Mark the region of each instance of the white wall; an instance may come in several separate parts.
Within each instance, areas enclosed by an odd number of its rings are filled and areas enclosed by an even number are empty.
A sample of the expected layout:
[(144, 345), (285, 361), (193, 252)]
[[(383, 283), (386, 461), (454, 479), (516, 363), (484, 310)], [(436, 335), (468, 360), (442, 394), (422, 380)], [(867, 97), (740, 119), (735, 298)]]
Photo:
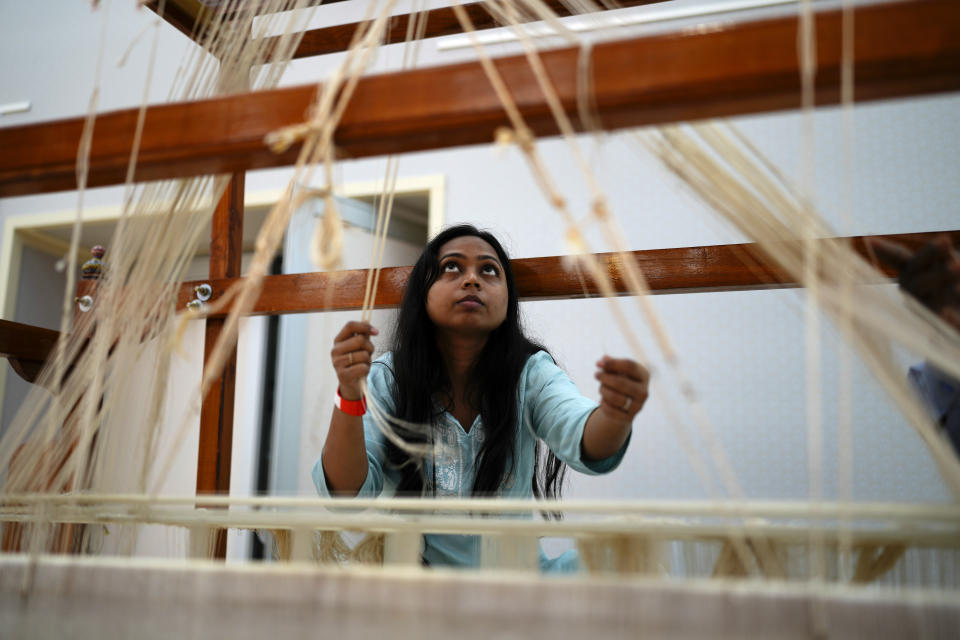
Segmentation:
[[(755, 499), (807, 496), (803, 368), (802, 294), (794, 291), (660, 296), (654, 301), (710, 414), (746, 495)], [(889, 233), (957, 228), (960, 181), (955, 178), (960, 154), (960, 98), (950, 95), (858, 106), (853, 121), (854, 144), (848, 160), (842, 145), (844, 126), (838, 109), (821, 109), (815, 117), (816, 201), (842, 234)], [(39, 3), (1, 3), (0, 8), (0, 53), (19, 62), (0, 69), (0, 102), (31, 99), (35, 111), (0, 120), (0, 127), (82, 114), (90, 97), (101, 16), (89, 14), (87, 3), (65, 3), (56, 22)], [(469, 221), (495, 230), (515, 258), (566, 253), (563, 227), (535, 187), (517, 151), (478, 147), (403, 155), (400, 176), (444, 174), (446, 178), (446, 223)], [(588, 154), (631, 248), (642, 249), (742, 241), (742, 236), (721, 224), (625, 133), (588, 144)], [(948, 500), (928, 455), (863, 370), (854, 375), (855, 498), (866, 500)], [(696, 478), (676, 437), (660, 362), (654, 358), (653, 398), (638, 419), (630, 451), (620, 470), (604, 478), (573, 478), (568, 496), (693, 498), (710, 494)], [(626, 354), (626, 346), (609, 317), (605, 300), (524, 303), (529, 330), (549, 347), (585, 393), (595, 398), (592, 364), (601, 353)], [(139, 105), (149, 39), (140, 42), (123, 70), (113, 68), (127, 44), (154, 16), (131, 8), (132, 3), (114, 0), (110, 9), (113, 26), (104, 65), (101, 107), (109, 109)], [(798, 176), (803, 138), (802, 116), (790, 113), (736, 119), (737, 124), (787, 175)], [(835, 495), (837, 348), (828, 330), (823, 346), (826, 489)], [(547, 140), (540, 147), (549, 169), (579, 216), (587, 214), (588, 192), (569, 154), (560, 141)], [(179, 52), (189, 46), (181, 35), (165, 25), (161, 32), (161, 55), (150, 98), (159, 99), (176, 70)], [(0, 217), (75, 207), (75, 193), (0, 199)], [(383, 158), (339, 163), (336, 176), (343, 182), (383, 179)], [(291, 173), (287, 169), (249, 172), (247, 191), (278, 189)], [(337, 58), (297, 62), (283, 82), (298, 83), (317, 76)], [(310, 491), (309, 461), (321, 441), (312, 431), (300, 463), (301, 492)], [(466, 54), (437, 52), (434, 42), (424, 44), (421, 61), (442, 64)], [(89, 205), (117, 203), (118, 189), (95, 189), (85, 197)], [(326, 345), (308, 344), (321, 376), (326, 370)], [(847, 187), (854, 206), (851, 222), (842, 222), (841, 205)], [(311, 413), (322, 418), (329, 410), (327, 395), (319, 392)], [(641, 334), (645, 323), (629, 300), (621, 300)], [(396, 47), (379, 57), (380, 67), (397, 66)], [(345, 15), (346, 7), (320, 8), (320, 18)], [(588, 236), (594, 251), (610, 250), (591, 232)]]
[[(21, 269), (18, 276), (16, 311), (14, 321), (55, 330), (59, 330), (63, 294), (65, 286), (65, 274), (56, 268), (57, 259), (45, 253), (28, 246), (23, 246), (21, 254)], [(26, 398), (31, 386), (14, 372), (8, 362), (4, 361), (0, 366), (7, 368), (7, 374), (4, 384), (4, 399), (0, 429), (0, 438), (14, 419), (17, 409)]]

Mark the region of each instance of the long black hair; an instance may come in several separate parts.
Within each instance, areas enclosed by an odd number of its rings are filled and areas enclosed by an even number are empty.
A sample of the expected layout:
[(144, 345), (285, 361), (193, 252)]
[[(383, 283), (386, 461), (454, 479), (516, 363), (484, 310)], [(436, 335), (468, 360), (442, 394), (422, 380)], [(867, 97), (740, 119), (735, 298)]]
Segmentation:
[[(527, 338), (522, 329), (515, 280), (508, 255), (494, 235), (470, 225), (457, 225), (444, 230), (429, 242), (411, 272), (392, 338), (395, 416), (406, 423), (434, 425), (442, 412), (435, 400), (451, 393), (449, 377), (436, 342), (435, 327), (426, 310), (427, 293), (440, 274), (439, 250), (447, 242), (460, 236), (475, 236), (487, 242), (496, 252), (502, 266), (508, 294), (506, 317), (502, 324), (491, 332), (469, 376), (471, 386), (466, 396), (476, 403), (486, 433), (475, 463), (474, 496), (492, 495), (497, 493), (508, 472), (508, 462), (515, 465), (517, 416), (517, 386), (527, 358), (544, 348)], [(558, 498), (567, 466), (548, 450), (544, 457), (539, 439), (534, 453), (533, 493), (536, 498)], [(423, 465), (407, 452), (390, 443), (387, 448), (387, 462), (399, 470), (401, 477), (396, 494), (424, 495)], [(397, 432), (406, 442), (423, 444), (432, 440), (432, 430), (416, 431), (394, 423)]]

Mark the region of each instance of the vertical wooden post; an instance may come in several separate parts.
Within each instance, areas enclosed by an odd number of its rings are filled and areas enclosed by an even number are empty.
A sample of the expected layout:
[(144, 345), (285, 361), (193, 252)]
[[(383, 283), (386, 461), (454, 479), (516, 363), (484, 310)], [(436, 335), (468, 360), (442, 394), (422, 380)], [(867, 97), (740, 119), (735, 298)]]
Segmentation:
[[(201, 405), (197, 476), (197, 494), (212, 493), (227, 495), (230, 489), (237, 353), (235, 338), (218, 379), (213, 381)], [(241, 171), (232, 174), (212, 217), (211, 230), (209, 275), (211, 280), (240, 277), (241, 270), (245, 173)], [(248, 90), (250, 69), (237, 58), (222, 58), (216, 51), (210, 51), (219, 57), (218, 92), (222, 94)], [(204, 377), (206, 376), (214, 348), (224, 329), (225, 321), (221, 319), (207, 319), (205, 324)], [(211, 558), (226, 559), (226, 530), (217, 529), (212, 541)], [(249, 27), (243, 20), (236, 23), (223, 25), (224, 33), (228, 29), (245, 29), (250, 38)]]
[[(228, 494), (230, 489), (231, 461), (237, 354), (235, 342), (220, 375), (211, 385), (201, 407), (197, 478), (197, 494), (209, 493)], [(241, 272), (244, 187), (244, 172), (233, 174), (217, 206), (212, 219), (209, 274), (211, 279), (239, 277)], [(203, 374), (206, 374), (211, 354), (224, 326), (224, 319), (206, 319)], [(211, 553), (214, 558), (223, 559), (226, 554), (226, 531), (219, 530)]]

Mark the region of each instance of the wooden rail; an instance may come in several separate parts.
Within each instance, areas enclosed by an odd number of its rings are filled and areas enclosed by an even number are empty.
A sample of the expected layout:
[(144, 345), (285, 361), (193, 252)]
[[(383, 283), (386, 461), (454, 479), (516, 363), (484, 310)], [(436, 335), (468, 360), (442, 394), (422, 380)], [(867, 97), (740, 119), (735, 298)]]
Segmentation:
[[(797, 286), (796, 282), (781, 270), (754, 244), (732, 244), (634, 251), (630, 254), (646, 275), (653, 294), (731, 291)], [(323, 273), (309, 273), (266, 276), (260, 296), (251, 310), (251, 315), (269, 315), (337, 310), (361, 309), (367, 273), (366, 269)], [(519, 295), (523, 300), (575, 299), (599, 295), (600, 291), (587, 273), (582, 278), (564, 266), (564, 256), (512, 259)], [(377, 309), (399, 306), (411, 266), (383, 268), (375, 301)], [(178, 293), (177, 308), (181, 310), (195, 297), (194, 287), (206, 281), (213, 287), (210, 303), (216, 302), (237, 278), (185, 282)], [(914, 249), (942, 235), (949, 236), (954, 245), (960, 245), (960, 231), (952, 231), (871, 236), (895, 241)], [(620, 295), (630, 294), (617, 255), (608, 253), (596, 255), (610, 276), (615, 291)], [(864, 243), (865, 236), (851, 237), (854, 249), (869, 259)], [(879, 265), (888, 276), (897, 275), (890, 268)], [(79, 295), (83, 295), (86, 283), (80, 282)]]
[[(167, 0), (161, 13), (159, 0), (148, 0), (144, 5), (200, 45), (204, 26), (215, 11), (212, 0)], [(464, 33), (451, 7), (443, 7), (415, 14), (403, 14), (392, 16), (387, 23), (384, 40), (388, 44), (405, 41), (411, 18), (424, 22), (422, 38), (426, 39)], [(357, 29), (364, 24), (357, 22), (307, 30), (303, 32), (298, 46), (293, 55), (295, 59), (346, 51)], [(482, 2), (461, 4), (469, 17), (475, 29), (479, 31), (504, 26), (493, 18)], [(567, 3), (560, 0), (543, 0), (545, 5), (558, 17), (567, 17), (573, 15)], [(620, 0), (617, 4), (619, 8), (661, 3), (667, 0)], [(281, 39), (278, 35), (266, 38), (268, 51)], [(525, 13), (517, 17), (518, 22), (534, 21)], [(250, 11), (252, 2), (247, 2), (244, 10)], [(314, 4), (329, 4), (331, 0), (325, 2), (315, 1)], [(607, 8), (600, 6), (601, 12)]]
[[(630, 252), (645, 274), (653, 294), (746, 290), (797, 286), (796, 282), (779, 269), (753, 244), (729, 244)], [(261, 293), (250, 315), (272, 315), (358, 309), (362, 306), (367, 269), (328, 273), (309, 273), (267, 276)], [(600, 291), (587, 275), (582, 280), (563, 265), (563, 255), (539, 258), (522, 258), (511, 260), (520, 298), (524, 300), (551, 300), (585, 298), (599, 295)], [(0, 319), (0, 356), (28, 366), (37, 372), (46, 360), (60, 335), (57, 331)], [(210, 303), (216, 302), (238, 278), (229, 275), (239, 272), (234, 245), (223, 250), (226, 262), (211, 269), (211, 274), (226, 276), (182, 283), (177, 298), (177, 309), (182, 311), (195, 296), (194, 287), (207, 281), (214, 288)], [(399, 306), (411, 267), (388, 267), (382, 271), (374, 306), (381, 309)], [(857, 237), (851, 238), (854, 250), (867, 257), (864, 239), (870, 237), (885, 238), (915, 249), (945, 234), (955, 246), (960, 245), (960, 230)], [(621, 295), (630, 294), (617, 255), (608, 253), (596, 254), (610, 276), (615, 291)], [(221, 201), (221, 209), (236, 201), (242, 181), (235, 179)], [(95, 294), (96, 280), (80, 280), (77, 284), (77, 296)], [(238, 218), (224, 213), (223, 227), (230, 219), (235, 227)], [(895, 277), (896, 273), (888, 267), (879, 265), (887, 276)], [(33, 378), (18, 370), (21, 376), (32, 382)], [(212, 318), (225, 316), (228, 309)], [(212, 392), (207, 398), (220, 397)], [(210, 427), (217, 434), (220, 428)]]
[[(635, 251), (630, 253), (646, 275), (653, 294), (729, 291), (797, 286), (795, 282), (779, 269), (754, 244), (732, 244)], [(331, 273), (310, 273), (267, 276), (263, 289), (250, 315), (271, 315), (359, 309), (362, 303), (367, 270), (350, 270)], [(582, 280), (564, 267), (562, 255), (511, 260), (521, 300), (574, 299), (599, 295), (599, 290), (587, 273)], [(57, 331), (0, 319), (0, 356), (40, 365), (45, 361), (60, 335)], [(399, 306), (411, 266), (385, 268), (382, 272), (375, 302), (377, 309)], [(238, 278), (223, 277), (182, 283), (178, 294), (177, 309), (182, 310), (195, 296), (194, 287), (204, 282), (212, 284), (213, 294), (209, 302), (214, 303)], [(960, 230), (950, 231), (873, 236), (895, 241), (914, 249), (945, 234), (955, 246), (960, 245)], [(623, 277), (619, 259), (615, 254), (594, 254), (604, 264), (617, 294), (628, 295), (629, 289)], [(76, 295), (95, 294), (96, 281), (79, 280)], [(854, 249), (867, 257), (863, 236), (851, 238)], [(880, 264), (886, 276), (895, 277), (896, 272)], [(224, 198), (225, 203), (237, 189), (235, 182)], [(228, 265), (227, 273), (236, 273), (236, 265)]]
[[(352, 23), (304, 31), (299, 44), (293, 55), (294, 59), (309, 57), (338, 52), (346, 50), (357, 30), (364, 23)], [(423, 39), (459, 34), (464, 32), (452, 8), (444, 7), (427, 11), (418, 19), (425, 20)], [(501, 23), (494, 19), (481, 1), (461, 5), (477, 31), (503, 27)], [(396, 43), (405, 41), (411, 19), (417, 19), (417, 14), (402, 14), (389, 18), (384, 40), (386, 44)], [(545, 0), (544, 4), (558, 17), (567, 17), (575, 14), (569, 9), (569, 3), (558, 0)], [(619, 8), (662, 3), (667, 0), (619, 0)], [(517, 22), (529, 22), (534, 20), (525, 14), (517, 17)], [(267, 40), (277, 41), (280, 37), (272, 37)], [(269, 47), (275, 46), (268, 42)]]
[[(217, 14), (218, 5), (227, 4), (231, 0), (144, 0), (143, 5), (160, 16), (164, 20), (195, 41), (200, 39), (207, 22)], [(269, 6), (256, 0), (244, 0), (241, 4), (233, 6), (245, 12), (252, 12), (256, 15), (265, 15)], [(337, 3), (346, 0), (310, 0), (307, 5), (317, 5)], [(228, 13), (224, 17), (229, 20), (232, 16)]]
[[(775, 266), (755, 244), (729, 244), (630, 252), (646, 276), (653, 294), (733, 291), (796, 286), (796, 282)], [(328, 273), (308, 273), (267, 276), (260, 296), (254, 304), (251, 315), (272, 315), (358, 309), (362, 306), (367, 269)], [(564, 266), (562, 255), (539, 258), (522, 258), (511, 260), (520, 298), (524, 300), (551, 300), (585, 298), (601, 294), (592, 279), (585, 274), (583, 280)], [(0, 319), (0, 357), (26, 363), (37, 370), (48, 357), (59, 336), (58, 331)], [(240, 272), (238, 264), (228, 263), (213, 268), (211, 275), (225, 274), (229, 276), (182, 283), (177, 298), (177, 309), (182, 311), (195, 296), (194, 287), (207, 281), (214, 290), (209, 303), (216, 302), (238, 278), (228, 275)], [(388, 267), (382, 271), (374, 306), (381, 309), (399, 306), (411, 267)], [(868, 258), (864, 240), (870, 237), (885, 238), (915, 249), (941, 236), (948, 236), (955, 247), (960, 245), (960, 230), (874, 236), (857, 236), (850, 239), (856, 252)], [(621, 295), (630, 294), (617, 255), (608, 253), (595, 254), (610, 275), (614, 290)], [(77, 295), (95, 294), (96, 281), (80, 280), (77, 284)], [(222, 207), (236, 198), (239, 187), (236, 179), (221, 203)], [(896, 277), (896, 271), (878, 264), (888, 277)], [(236, 251), (224, 250), (224, 256), (236, 255)], [(225, 316), (228, 309), (212, 318)]]
[[(612, 129), (799, 107), (800, 87), (796, 47), (797, 19), (783, 18), (734, 25), (714, 33), (693, 36), (681, 33), (597, 44), (592, 51), (593, 98), (602, 127)], [(479, 64), (467, 63), (370, 77), (362, 79), (334, 137), (341, 157), (360, 157), (490, 142), (497, 128), (509, 123)], [(195, 102), (149, 107), (134, 179), (144, 181), (286, 165), (295, 161), (296, 148), (277, 155), (264, 146), (264, 135), (303, 120), (316, 91), (313, 86), (277, 89)], [(865, 100), (960, 90), (960, 2), (949, 0), (912, 0), (864, 7), (856, 13), (856, 100)], [(80, 118), (0, 130), (0, 197), (75, 188), (75, 159), (84, 119)], [(97, 119), (90, 161), (89, 186), (121, 183), (125, 178), (138, 110), (107, 113)], [(539, 136), (556, 134), (556, 126), (524, 56), (501, 58), (496, 63), (529, 125)], [(830, 104), (838, 102), (841, 53), (841, 13), (833, 11), (817, 14), (817, 103)], [(572, 114), (576, 112), (579, 48), (566, 48), (543, 53), (541, 57), (563, 103)]]
[(0, 357), (8, 358), (11, 366), (20, 377), (29, 382), (34, 382), (53, 348), (59, 337), (59, 332), (44, 328), (0, 319)]

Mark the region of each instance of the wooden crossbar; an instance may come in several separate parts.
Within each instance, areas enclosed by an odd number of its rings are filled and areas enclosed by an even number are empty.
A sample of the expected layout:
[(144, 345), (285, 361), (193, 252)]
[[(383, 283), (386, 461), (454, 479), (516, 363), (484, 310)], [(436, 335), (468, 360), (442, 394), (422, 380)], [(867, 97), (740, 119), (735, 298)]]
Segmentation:
[[(796, 282), (774, 264), (753, 244), (731, 244), (635, 251), (630, 253), (643, 271), (654, 294), (732, 291), (796, 286)], [(354, 310), (362, 307), (367, 269), (326, 273), (311, 273), (268, 276), (250, 315), (274, 315), (335, 310)], [(588, 274), (583, 274), (583, 280), (565, 266), (563, 256), (512, 259), (519, 296), (524, 300), (576, 299), (600, 295), (599, 289)], [(0, 356), (41, 366), (60, 337), (56, 331), (0, 319)], [(389, 308), (399, 306), (412, 266), (383, 268), (375, 301), (375, 308)], [(853, 237), (849, 239), (854, 249), (866, 257), (865, 238), (884, 238), (914, 249), (941, 236), (947, 236), (955, 246), (960, 245), (960, 230), (952, 231)], [(196, 297), (195, 287), (207, 282), (214, 291), (209, 303), (215, 303), (239, 277), (219, 277), (206, 280), (184, 282), (178, 291), (177, 309), (181, 311)], [(617, 255), (609, 253), (594, 254), (610, 276), (615, 292), (620, 295), (630, 294)], [(96, 295), (97, 280), (80, 280), (77, 295)], [(237, 264), (224, 264), (217, 273), (237, 273)], [(897, 274), (886, 265), (878, 265), (887, 276), (893, 277)], [(224, 317), (229, 308), (210, 317)]]
[[(603, 128), (612, 129), (799, 107), (800, 87), (796, 47), (797, 20), (793, 17), (737, 24), (717, 32), (693, 36), (681, 33), (598, 44), (592, 50), (593, 101)], [(360, 157), (492, 142), (496, 129), (509, 123), (478, 62), (367, 77), (361, 81), (334, 137), (341, 157)], [(302, 122), (315, 94), (315, 86), (278, 89), (195, 102), (149, 107), (134, 179), (145, 181), (286, 165), (295, 161), (296, 148), (278, 155), (268, 150), (263, 137), (279, 128)], [(960, 90), (960, 3), (950, 0), (912, 0), (865, 7), (856, 13), (856, 100), (864, 100)], [(76, 153), (84, 121), (80, 118), (41, 124), (0, 129), (0, 197), (75, 188)], [(90, 159), (89, 187), (120, 183), (125, 179), (138, 109), (103, 114), (97, 120)], [(556, 125), (524, 56), (500, 58), (497, 65), (532, 130), (540, 136), (557, 134)], [(841, 13), (834, 11), (817, 14), (817, 103), (830, 104), (838, 102), (841, 53)], [(576, 112), (579, 48), (543, 52), (542, 59), (563, 104), (571, 114)]]
[[(405, 42), (411, 18), (425, 22), (422, 38), (427, 39), (464, 33), (452, 7), (443, 7), (423, 12), (419, 18), (417, 14), (404, 14), (391, 17), (387, 25), (384, 40), (386, 44)], [(293, 54), (294, 59), (309, 57), (344, 51), (348, 49), (353, 36), (363, 23), (353, 23), (308, 30), (303, 32), (300, 42)], [(476, 2), (460, 5), (469, 17), (475, 30), (480, 31), (504, 26), (491, 15), (482, 2)], [(562, 0), (545, 0), (544, 4), (558, 17), (567, 17), (575, 14), (570, 10), (569, 3)], [(663, 3), (667, 0), (619, 0), (617, 8)], [(528, 14), (517, 15), (517, 23), (534, 21)], [(280, 37), (270, 37), (268, 41), (277, 42)], [(602, 12), (606, 7), (598, 7)]]
[[(144, 0), (143, 6), (158, 14), (162, 19), (170, 24), (194, 41), (200, 40), (204, 29), (208, 21), (217, 14), (218, 6), (226, 3), (230, 0)], [(256, 15), (264, 15), (269, 6), (256, 0), (243, 0), (243, 2), (234, 4), (232, 8)], [(337, 3), (346, 0), (309, 0), (308, 5), (317, 5)], [(228, 20), (232, 17), (229, 13), (222, 17)]]
[[(797, 286), (797, 282), (776, 265), (755, 244), (731, 244), (634, 251), (630, 254), (643, 271), (654, 294), (732, 291)], [(335, 272), (276, 275), (265, 277), (262, 290), (249, 315), (270, 315), (358, 309), (362, 306), (367, 269)], [(519, 295), (522, 300), (574, 299), (600, 295), (600, 290), (587, 273), (582, 279), (564, 265), (565, 256), (512, 259)], [(374, 304), (377, 309), (399, 306), (412, 266), (383, 268)], [(863, 241), (869, 237), (884, 238), (914, 249), (941, 236), (947, 236), (955, 246), (960, 244), (960, 230), (950, 231), (853, 237), (849, 239), (857, 252), (870, 259)], [(214, 289), (209, 304), (215, 303), (238, 278), (220, 278), (211, 280), (185, 282), (178, 292), (177, 308), (181, 310), (196, 296), (195, 287), (206, 282)], [(613, 288), (619, 296), (630, 293), (619, 258), (615, 253), (594, 254), (611, 278)], [(80, 282), (77, 295), (84, 295), (91, 284)], [(896, 275), (894, 271), (882, 265), (877, 265), (888, 276)], [(212, 317), (226, 315), (228, 308)]]
[[(388, 44), (406, 41), (411, 18), (422, 23), (422, 38), (426, 39), (463, 33), (462, 28), (451, 7), (443, 7), (417, 13), (395, 15), (388, 19), (383, 42)], [(202, 45), (202, 35), (205, 24), (214, 13), (215, 8), (209, 1), (202, 3), (198, 0), (166, 0), (161, 12), (160, 0), (148, 0), (144, 5), (197, 43)], [(348, 49), (353, 36), (363, 23), (358, 22), (306, 30), (300, 36), (300, 41), (293, 55), (294, 59), (309, 57), (344, 51)], [(461, 4), (477, 31), (505, 26), (494, 19), (482, 2)], [(573, 15), (568, 3), (561, 0), (543, 0), (543, 4), (558, 17), (567, 17)], [(667, 0), (619, 0), (617, 8), (663, 3)], [(280, 40), (279, 36), (266, 37), (268, 52)], [(535, 20), (524, 12), (515, 18), (521, 23)], [(244, 11), (257, 10), (249, 1), (244, 7)], [(608, 7), (601, 5), (596, 8), (604, 12)]]

